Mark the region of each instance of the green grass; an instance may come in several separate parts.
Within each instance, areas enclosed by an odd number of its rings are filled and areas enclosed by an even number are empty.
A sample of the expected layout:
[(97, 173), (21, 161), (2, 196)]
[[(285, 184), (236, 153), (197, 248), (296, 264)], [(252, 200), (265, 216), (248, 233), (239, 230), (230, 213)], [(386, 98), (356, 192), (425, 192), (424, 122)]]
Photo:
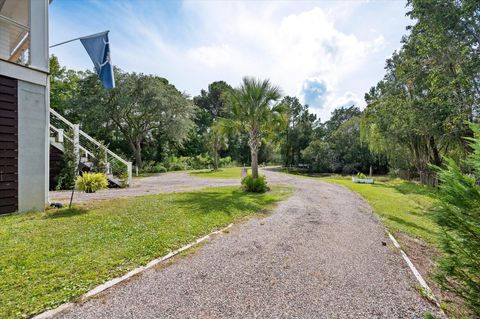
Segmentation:
[[(231, 167), (227, 168), (220, 168), (220, 169), (216, 171), (210, 170), (206, 170), (196, 171), (190, 172), (190, 175), (197, 177), (208, 178), (212, 178), (233, 179), (240, 179), (241, 177), (242, 167)], [(247, 170), (250, 171), (250, 169)]]
[(26, 317), (65, 302), (73, 300), (93, 287), (180, 247), (207, 233), (225, 226), (231, 222), (252, 215), (269, 208), (290, 193), (290, 189), (277, 187), (265, 194), (248, 194), (235, 187), (208, 188), (200, 191), (147, 196), (98, 202), (92, 206), (69, 209), (53, 210), (42, 213), (32, 213), (16, 214), (0, 217), (0, 318)]

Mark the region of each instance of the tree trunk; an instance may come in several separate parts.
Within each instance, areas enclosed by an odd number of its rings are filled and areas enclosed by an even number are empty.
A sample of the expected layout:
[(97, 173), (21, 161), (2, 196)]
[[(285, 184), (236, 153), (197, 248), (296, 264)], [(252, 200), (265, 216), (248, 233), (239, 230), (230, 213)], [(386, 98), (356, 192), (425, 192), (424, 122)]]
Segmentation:
[(141, 143), (137, 141), (135, 144), (134, 150), (135, 154), (136, 164), (137, 167), (142, 168), (143, 166), (141, 155)]
[(251, 159), (252, 177), (254, 178), (258, 178), (258, 148), (256, 147), (251, 147)]
[(431, 136), (429, 141), (431, 150), (432, 150), (433, 154), (433, 164), (437, 166), (440, 166), (442, 161), (438, 149), (436, 145), (435, 140), (433, 136)]

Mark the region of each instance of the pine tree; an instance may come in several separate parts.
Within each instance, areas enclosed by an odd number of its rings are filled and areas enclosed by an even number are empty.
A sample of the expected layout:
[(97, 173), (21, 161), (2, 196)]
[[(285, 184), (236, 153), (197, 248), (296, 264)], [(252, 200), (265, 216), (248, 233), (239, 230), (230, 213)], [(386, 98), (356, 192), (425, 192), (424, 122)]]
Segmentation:
[(465, 174), (454, 160), (446, 159), (444, 168), (439, 171), (440, 189), (440, 203), (437, 209), (436, 215), (438, 222), (443, 227), (443, 235), (442, 240), (444, 256), (440, 262), (437, 277), (440, 283), (445, 289), (453, 291), (463, 298), (468, 306), (472, 309), (474, 317), (480, 317), (480, 188), (479, 184), (480, 178), (480, 126), (471, 125), (476, 137), (470, 139), (473, 151), (465, 162), (472, 170), (472, 174)]

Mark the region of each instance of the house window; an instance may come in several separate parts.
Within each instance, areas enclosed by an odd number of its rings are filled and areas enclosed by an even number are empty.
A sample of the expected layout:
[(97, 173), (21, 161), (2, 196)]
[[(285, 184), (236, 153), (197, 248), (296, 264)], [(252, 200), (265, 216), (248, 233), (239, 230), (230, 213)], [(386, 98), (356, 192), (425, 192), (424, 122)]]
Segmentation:
[(0, 59), (19, 64), (29, 64), (30, 31), (29, 18), (29, 0), (0, 0)]

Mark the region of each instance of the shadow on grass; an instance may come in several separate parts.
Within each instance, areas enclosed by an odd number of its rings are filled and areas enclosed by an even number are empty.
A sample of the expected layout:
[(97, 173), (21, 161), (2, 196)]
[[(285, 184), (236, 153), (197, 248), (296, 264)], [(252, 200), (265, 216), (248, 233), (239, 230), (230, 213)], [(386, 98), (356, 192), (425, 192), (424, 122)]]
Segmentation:
[(265, 205), (271, 204), (277, 201), (276, 197), (269, 196), (268, 193), (259, 194), (255, 193), (247, 193), (240, 189), (232, 192), (225, 193), (221, 193), (213, 191), (207, 191), (195, 193), (186, 193), (174, 201), (176, 205), (193, 210), (198, 214), (207, 215), (212, 213), (221, 211), (231, 216), (233, 211), (242, 212), (253, 212), (258, 211)]
[(190, 175), (200, 175), (214, 173), (223, 172), (223, 170), (222, 169), (218, 169), (216, 170), (212, 169), (210, 170), (205, 170), (190, 172)]
[(387, 186), (393, 188), (396, 190), (405, 195), (411, 194), (422, 195), (432, 197), (436, 197), (437, 193), (437, 189), (433, 187), (430, 186), (417, 184), (409, 182), (405, 182), (397, 185), (389, 185)]
[(395, 216), (387, 216), (388, 220), (395, 222), (401, 225), (405, 226), (409, 228), (414, 228), (422, 231), (431, 235), (437, 235), (437, 233), (425, 227), (419, 225), (415, 223), (409, 222), (405, 220)]
[(88, 212), (88, 210), (84, 208), (73, 207), (71, 208), (64, 208), (56, 210), (48, 211), (45, 217), (47, 219), (66, 218), (84, 214)]

